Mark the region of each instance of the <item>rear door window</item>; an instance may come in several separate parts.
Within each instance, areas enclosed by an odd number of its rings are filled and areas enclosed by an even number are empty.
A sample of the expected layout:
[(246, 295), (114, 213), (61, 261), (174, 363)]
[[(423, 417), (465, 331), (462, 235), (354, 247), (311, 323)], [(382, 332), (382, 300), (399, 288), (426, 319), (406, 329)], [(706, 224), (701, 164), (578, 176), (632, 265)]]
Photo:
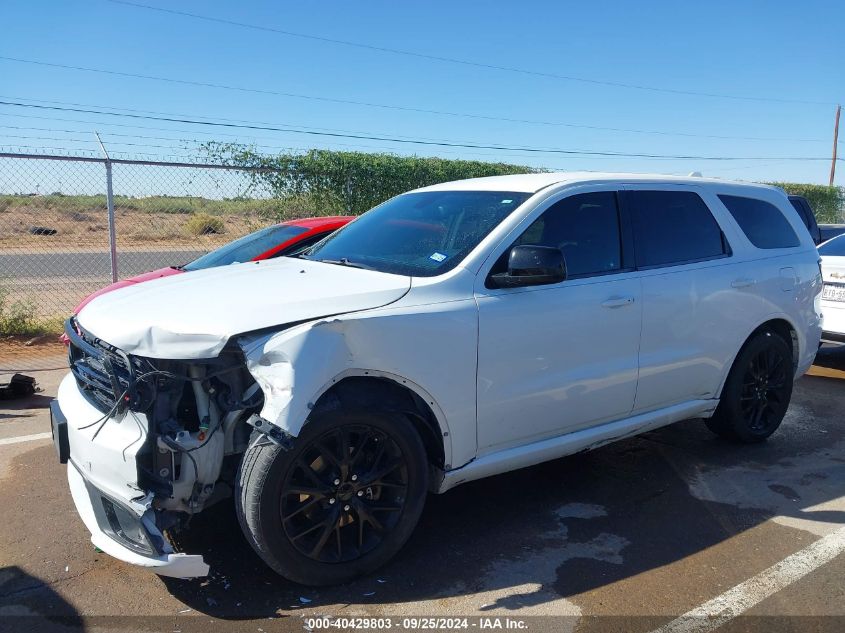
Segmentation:
[(706, 204), (698, 194), (690, 191), (659, 191), (637, 190), (626, 193), (631, 210), (637, 268), (644, 268), (677, 265), (727, 256), (730, 250), (722, 231)]
[(719, 198), (729, 211), (752, 244), (758, 248), (765, 249), (787, 248), (799, 246), (801, 241), (781, 211), (774, 204), (755, 198), (719, 194)]

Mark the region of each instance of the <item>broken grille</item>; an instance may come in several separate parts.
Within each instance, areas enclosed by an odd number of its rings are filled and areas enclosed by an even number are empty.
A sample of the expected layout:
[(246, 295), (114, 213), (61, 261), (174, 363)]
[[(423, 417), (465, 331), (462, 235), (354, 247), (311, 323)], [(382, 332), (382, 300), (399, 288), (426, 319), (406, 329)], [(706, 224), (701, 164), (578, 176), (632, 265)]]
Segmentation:
[(83, 330), (73, 318), (66, 322), (65, 330), (70, 342), (69, 347), (69, 365), (80, 391), (96, 408), (105, 413), (112, 412), (117, 415), (123, 412), (131, 400), (134, 386), (134, 369), (128, 356), (119, 350), (102, 342)]

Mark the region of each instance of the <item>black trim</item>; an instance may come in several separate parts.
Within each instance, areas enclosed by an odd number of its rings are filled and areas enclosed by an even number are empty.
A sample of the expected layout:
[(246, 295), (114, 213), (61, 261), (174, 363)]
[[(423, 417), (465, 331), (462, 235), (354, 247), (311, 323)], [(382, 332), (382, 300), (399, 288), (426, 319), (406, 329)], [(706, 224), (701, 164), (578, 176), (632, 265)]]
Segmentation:
[(837, 344), (845, 344), (845, 334), (835, 332), (823, 331), (821, 337), (822, 342), (832, 343)]
[(53, 439), (59, 461), (63, 464), (67, 463), (70, 455), (67, 420), (60, 408), (58, 400), (54, 399), (50, 403), (49, 407), (50, 411), (51, 429)]
[(636, 270), (636, 264), (634, 238), (634, 233), (631, 214), (631, 203), (627, 190), (620, 190), (615, 193), (617, 193), (617, 202), (620, 226), (620, 234), (622, 242), (622, 272)]
[[(163, 542), (161, 536), (150, 532), (144, 520), (122, 502), (105, 493), (86, 478), (81, 469), (71, 460), (68, 466), (74, 468), (83, 480), (92, 508), (98, 526), (103, 533), (122, 546), (146, 557), (158, 557), (164, 553)], [(126, 537), (121, 525), (114, 512), (115, 508), (119, 508), (126, 518), (130, 518), (134, 527), (139, 528), (146, 542), (142, 544)]]
[(91, 404), (104, 413), (114, 410), (116, 416), (122, 415), (126, 408), (137, 401), (135, 369), (131, 360), (124, 352), (100, 340), (82, 328), (73, 316), (65, 322), (65, 332), (69, 340), (68, 357), (70, 369), (74, 376), (80, 391)]

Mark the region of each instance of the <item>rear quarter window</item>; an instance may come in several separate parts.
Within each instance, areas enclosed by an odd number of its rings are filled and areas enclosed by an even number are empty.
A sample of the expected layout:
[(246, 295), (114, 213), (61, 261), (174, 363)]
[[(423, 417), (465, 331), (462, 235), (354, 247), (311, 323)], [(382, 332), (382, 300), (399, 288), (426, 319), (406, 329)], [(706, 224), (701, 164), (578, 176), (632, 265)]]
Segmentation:
[(676, 265), (722, 257), (730, 254), (730, 249), (718, 224), (705, 203), (697, 193), (686, 191), (657, 191), (639, 190), (630, 192), (628, 196), (632, 209), (636, 262), (638, 268), (647, 268)]
[(781, 211), (774, 204), (755, 198), (727, 195), (718, 195), (719, 199), (727, 208), (751, 243), (758, 248), (767, 249), (787, 248), (799, 246), (801, 241)]

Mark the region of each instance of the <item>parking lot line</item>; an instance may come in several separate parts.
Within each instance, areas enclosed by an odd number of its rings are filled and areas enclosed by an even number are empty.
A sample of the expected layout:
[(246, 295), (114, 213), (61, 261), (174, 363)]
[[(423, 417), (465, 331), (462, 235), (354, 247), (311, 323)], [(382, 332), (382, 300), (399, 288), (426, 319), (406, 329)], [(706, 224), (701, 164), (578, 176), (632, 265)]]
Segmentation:
[(715, 630), (759, 603), (829, 562), (845, 551), (845, 526), (827, 535), (740, 584), (655, 630), (653, 633), (702, 633)]
[(0, 445), (14, 444), (23, 442), (40, 440), (45, 439), (50, 439), (53, 435), (49, 433), (41, 433), (29, 435), (15, 437), (0, 439)]

